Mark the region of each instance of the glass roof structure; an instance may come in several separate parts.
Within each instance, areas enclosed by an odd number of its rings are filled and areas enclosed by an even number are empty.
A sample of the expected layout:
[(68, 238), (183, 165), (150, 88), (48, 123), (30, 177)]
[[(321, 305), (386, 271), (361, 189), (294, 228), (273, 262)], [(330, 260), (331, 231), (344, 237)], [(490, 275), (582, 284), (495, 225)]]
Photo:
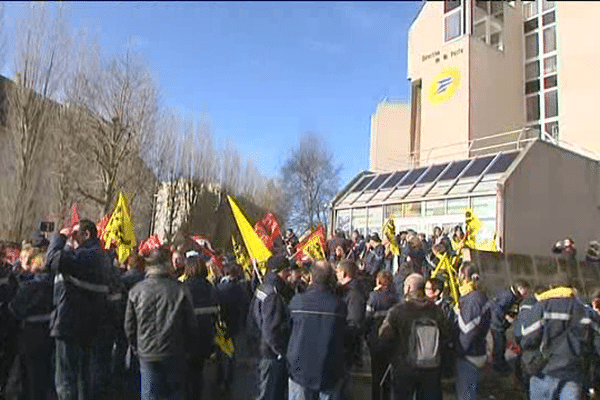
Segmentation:
[(363, 172), (352, 180), (334, 201), (333, 207), (337, 209), (352, 208), (362, 206), (403, 202), (430, 199), (491, 194), (495, 193), (497, 182), (515, 161), (520, 152), (515, 151), (484, 155), (470, 159), (459, 160), (398, 171), (391, 171), (378, 173), (368, 172)]

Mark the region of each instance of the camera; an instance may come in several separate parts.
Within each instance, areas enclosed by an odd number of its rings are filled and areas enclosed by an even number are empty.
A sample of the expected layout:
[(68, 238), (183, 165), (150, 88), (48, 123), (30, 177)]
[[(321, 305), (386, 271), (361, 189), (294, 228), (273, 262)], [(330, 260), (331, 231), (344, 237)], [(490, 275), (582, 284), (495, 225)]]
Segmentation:
[(54, 222), (50, 222), (44, 221), (40, 223), (40, 228), (38, 229), (42, 232), (53, 232), (55, 228), (55, 224)]

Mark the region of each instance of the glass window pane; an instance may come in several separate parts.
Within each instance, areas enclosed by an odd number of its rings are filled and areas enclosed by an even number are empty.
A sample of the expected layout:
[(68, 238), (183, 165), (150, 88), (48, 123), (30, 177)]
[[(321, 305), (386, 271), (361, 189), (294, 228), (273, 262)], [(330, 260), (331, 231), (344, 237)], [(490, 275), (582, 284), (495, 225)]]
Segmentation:
[(443, 200), (440, 200), (436, 201), (430, 201), (426, 202), (425, 207), (425, 216), (433, 216), (444, 215), (445, 213), (445, 201)]
[(408, 175), (404, 181), (403, 180), (402, 186), (413, 185), (411, 184), (415, 183), (427, 168), (428, 167), (423, 167), (412, 170), (412, 171), (409, 176)]
[(525, 69), (526, 77), (526, 81), (527, 81), (538, 78), (539, 77), (540, 69), (540, 64), (538, 60), (534, 61), (526, 64)]
[(462, 176), (461, 181), (465, 178), (480, 175), (494, 158), (494, 156), (486, 156), (484, 157), (480, 157), (476, 159)]
[(555, 13), (554, 11), (543, 15), (542, 20), (542, 25), (545, 26), (552, 23), (556, 21), (555, 17)]
[(551, 56), (553, 57), (549, 57), (544, 60), (544, 73), (545, 75), (555, 73), (557, 70), (557, 60), (556, 56)]
[(394, 187), (397, 183), (401, 181), (404, 176), (409, 172), (407, 171), (398, 171), (394, 173), (394, 175), (381, 187), (384, 188), (389, 188)]
[(554, 8), (555, 4), (555, 1), (543, 0), (542, 5), (542, 10), (545, 11), (549, 10)]
[(534, 93), (539, 91), (540, 89), (540, 81), (537, 79), (533, 81), (526, 82), (525, 89), (525, 93), (528, 94)]
[(461, 6), (461, 1), (459, 0), (445, 0), (444, 3), (444, 12), (446, 13), (451, 11)]
[(490, 35), (490, 45), (495, 49), (501, 51), (503, 50), (502, 36), (501, 33), (495, 33)]
[(350, 233), (351, 229), (350, 219), (351, 215), (350, 214), (350, 210), (341, 210), (337, 212), (336, 230), (340, 230), (345, 232), (348, 234)]
[(369, 208), (368, 211), (368, 229), (369, 233), (376, 232), (381, 233), (383, 214), (383, 207), (379, 207)]
[(486, 173), (486, 175), (489, 175), (497, 173), (505, 172), (512, 163), (516, 158), (519, 153), (517, 152), (510, 153), (505, 153), (500, 155)]
[(489, 5), (490, 1), (486, 0), (476, 0), (475, 3), (476, 6), (487, 13), (489, 13)]
[(552, 27), (544, 29), (543, 39), (544, 41), (543, 48), (544, 46), (544, 53), (546, 53), (551, 52), (556, 50), (556, 35), (555, 26), (552, 26)]
[(358, 209), (353, 209), (352, 212), (352, 229), (358, 229), (361, 234), (365, 234), (366, 232), (366, 222), (367, 212), (366, 208), (360, 208)]
[(492, 14), (498, 14), (503, 12), (503, 1), (490, 1), (491, 8)]
[(545, 131), (555, 139), (558, 139), (559, 129), (558, 123), (559, 122), (555, 121), (554, 122), (546, 123), (545, 126)]
[(404, 206), (404, 216), (405, 218), (412, 217), (420, 217), (421, 215), (421, 202), (415, 202), (413, 203), (405, 203)]
[(403, 208), (402, 204), (395, 204), (393, 205), (389, 205), (385, 206), (384, 217), (386, 221), (391, 217), (395, 217), (394, 218), (403, 216)]
[(486, 25), (485, 21), (481, 21), (483, 22), (478, 23), (473, 26), (473, 36), (478, 39), (479, 39), (485, 43), (486, 41)]
[(546, 89), (554, 87), (558, 86), (557, 85), (557, 75), (554, 75), (544, 78), (544, 88)]
[(533, 1), (529, 2), (524, 2), (523, 5), (523, 14), (525, 20), (529, 19), (537, 15), (537, 1)]
[(431, 168), (419, 182), (420, 183), (428, 183), (433, 182), (442, 171), (446, 168), (447, 164), (442, 164), (440, 165), (435, 165), (431, 167)]
[(445, 24), (445, 41), (449, 41), (458, 37), (461, 35), (461, 13), (459, 8), (459, 10), (446, 16), (444, 20)]
[(449, 215), (453, 215), (462, 214), (464, 220), (464, 214), (468, 206), (468, 199), (466, 198), (460, 198), (456, 199), (451, 199), (447, 200), (447, 214)]
[(386, 173), (377, 176), (366, 189), (368, 191), (376, 189), (388, 178), (390, 177), (392, 173)]
[(537, 56), (539, 52), (538, 38), (538, 34), (534, 33), (525, 37), (525, 48), (526, 58), (532, 58)]
[(557, 92), (556, 90), (554, 91), (546, 92), (545, 95), (545, 117), (548, 118), (554, 117), (558, 116), (558, 107)]
[(483, 197), (475, 197), (471, 199), (472, 208), (478, 218), (496, 218), (496, 196), (485, 196)]
[(528, 21), (524, 23), (524, 33), (527, 33), (532, 31), (538, 28), (538, 20), (537, 18)]
[(540, 116), (540, 114), (539, 95), (535, 95), (533, 96), (527, 97), (526, 103), (527, 113), (527, 121), (532, 121), (539, 120)]
[(366, 176), (362, 178), (362, 179), (358, 184), (353, 190), (353, 192), (357, 192), (361, 191), (372, 181), (375, 176), (376, 175), (369, 175), (371, 176)]

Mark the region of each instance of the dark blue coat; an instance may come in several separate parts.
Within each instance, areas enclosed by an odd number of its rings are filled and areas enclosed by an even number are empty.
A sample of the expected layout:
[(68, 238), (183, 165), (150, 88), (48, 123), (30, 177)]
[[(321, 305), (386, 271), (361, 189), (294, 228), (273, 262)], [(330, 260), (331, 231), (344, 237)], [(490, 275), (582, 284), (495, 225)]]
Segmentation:
[(579, 382), (582, 376), (582, 372), (585, 350), (590, 347), (595, 354), (600, 354), (600, 322), (597, 314), (588, 312), (587, 307), (576, 297), (574, 292), (569, 293), (569, 288), (555, 288), (543, 293), (538, 296), (539, 300), (531, 309), (531, 318), (528, 325), (523, 327), (521, 344), (524, 351), (539, 348), (545, 336), (546, 352), (549, 356), (549, 361), (543, 369), (541, 374), (564, 380)]
[(534, 322), (533, 317), (532, 311), (533, 307), (537, 302), (537, 300), (534, 293), (531, 293), (525, 298), (519, 308), (519, 312), (513, 324), (513, 331), (515, 339), (517, 343), (521, 344), (521, 340), (523, 336), (523, 331), (524, 327), (530, 326)]
[(369, 251), (365, 258), (365, 268), (368, 273), (374, 278), (378, 272), (384, 268), (385, 250), (384, 245), (378, 244), (375, 248)]
[(258, 287), (255, 293), (252, 309), (252, 313), (254, 321), (260, 332), (260, 347), (261, 355), (266, 358), (275, 358), (285, 355), (289, 333), (289, 321), (288, 314), (281, 295), (281, 291), (285, 283), (280, 277), (272, 272), (269, 272), (265, 277), (264, 284)]
[(234, 337), (241, 331), (244, 326), (244, 317), (247, 313), (249, 301), (247, 293), (240, 282), (226, 278), (223, 278), (216, 287), (217, 300), (222, 309), (222, 314), (227, 325), (230, 337)]
[(514, 293), (511, 288), (504, 288), (497, 293), (495, 301), (490, 303), (491, 313), (491, 329), (495, 330), (504, 331), (508, 325), (508, 323), (505, 319), (506, 314), (521, 300)]
[(51, 274), (46, 272), (35, 275), (27, 281), (22, 283), (14, 298), (10, 304), (10, 308), (16, 318), (22, 322), (22, 328), (19, 338), (19, 350), (21, 354), (34, 354), (52, 345), (52, 341), (49, 334), (49, 327), (50, 317), (52, 310), (52, 291), (53, 287)]
[(371, 292), (366, 304), (366, 314), (365, 314), (368, 333), (369, 343), (374, 346), (378, 335), (378, 329), (385, 318), (388, 310), (398, 301), (394, 285), (389, 285), (385, 291), (375, 291)]
[(485, 294), (476, 289), (459, 298), (459, 311), (458, 315), (459, 335), (459, 354), (462, 356), (482, 356), (486, 354), (486, 337), (490, 324), (490, 311)]
[(346, 317), (345, 305), (333, 292), (327, 285), (311, 284), (304, 293), (296, 295), (289, 304), (292, 327), (287, 356), (291, 378), (297, 383), (304, 387), (314, 390), (321, 391), (332, 390), (344, 375), (344, 333)]
[(217, 302), (216, 290), (204, 277), (198, 276), (185, 281), (185, 285), (190, 292), (198, 326), (197, 337), (197, 345), (196, 350), (201, 357), (209, 357), (212, 352), (214, 335), (214, 331), (213, 316), (216, 316), (217, 310), (216, 306)]
[(53, 300), (55, 308), (52, 314), (50, 325), (52, 337), (65, 337), (77, 340), (86, 340), (97, 334), (101, 328), (111, 323), (111, 314), (112, 308), (108, 300), (111, 266), (108, 255), (102, 250), (98, 239), (94, 238), (76, 249), (65, 248), (66, 237), (57, 233), (52, 239), (48, 249), (47, 259), (54, 275), (54, 291)]

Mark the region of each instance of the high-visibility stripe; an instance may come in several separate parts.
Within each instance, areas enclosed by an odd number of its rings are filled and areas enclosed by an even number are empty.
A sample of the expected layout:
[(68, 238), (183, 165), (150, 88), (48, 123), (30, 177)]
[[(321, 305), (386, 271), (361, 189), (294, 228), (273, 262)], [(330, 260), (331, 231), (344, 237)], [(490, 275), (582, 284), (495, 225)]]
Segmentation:
[(585, 317), (580, 320), (580, 322), (581, 324), (586, 325), (591, 325), (589, 326), (597, 332), (600, 333), (600, 326), (594, 321), (590, 318), (589, 317)]
[(521, 304), (520, 309), (532, 309), (533, 307), (534, 306), (530, 305), (524, 304), (526, 305), (522, 305)]
[(468, 323), (465, 323), (460, 313), (459, 312), (458, 317), (459, 327), (464, 334), (468, 334), (471, 331), (477, 327), (481, 320), (481, 316), (479, 316), (472, 320)]
[(122, 299), (122, 293), (113, 293), (115, 294), (108, 295), (107, 298), (110, 301), (117, 301)]
[(522, 335), (523, 336), (525, 336), (530, 334), (541, 328), (543, 326), (543, 322), (544, 321), (540, 320), (532, 324), (528, 327), (526, 329), (523, 325), (521, 329)]
[(310, 314), (315, 315), (330, 316), (343, 318), (344, 316), (341, 314), (334, 313), (328, 312), (313, 311), (305, 310), (294, 310), (290, 312), (293, 314), (297, 313), (302, 314)]
[(109, 287), (106, 285), (90, 283), (76, 278), (70, 275), (58, 274), (55, 278), (55, 283), (65, 280), (68, 281), (78, 287), (86, 290), (95, 292), (100, 293), (109, 293)]
[(215, 306), (208, 306), (210, 307), (206, 307), (194, 308), (194, 311), (195, 315), (214, 314), (215, 314), (219, 312), (219, 307)]
[(266, 299), (267, 295), (266, 293), (260, 290), (257, 290), (256, 292), (256, 296), (260, 301), (264, 301)]
[(0, 285), (7, 284), (9, 281), (9, 277), (4, 277), (6, 278), (1, 278), (0, 281)]
[(571, 315), (567, 313), (553, 312), (544, 312), (543, 318), (547, 320), (558, 320), (567, 321), (571, 319)]
[(45, 314), (41, 315), (35, 315), (28, 317), (23, 320), (26, 322), (32, 323), (41, 322), (49, 322), (51, 317), (51, 314)]
[(367, 312), (371, 312), (374, 311), (373, 307), (370, 305), (366, 305), (366, 310)]

